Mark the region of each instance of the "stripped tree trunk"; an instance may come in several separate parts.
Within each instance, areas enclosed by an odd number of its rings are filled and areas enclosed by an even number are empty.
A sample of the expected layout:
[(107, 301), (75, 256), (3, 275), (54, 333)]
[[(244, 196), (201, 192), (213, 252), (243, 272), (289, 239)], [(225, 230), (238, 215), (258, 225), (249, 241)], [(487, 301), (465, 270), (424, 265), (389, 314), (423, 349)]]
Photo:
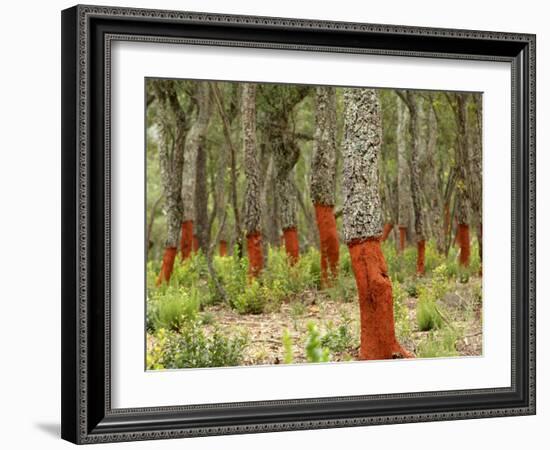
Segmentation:
[(284, 142), (284, 137), (281, 135), (276, 137), (273, 146), (277, 176), (277, 202), (279, 209), (279, 215), (283, 232), (283, 237), (286, 251), (292, 265), (296, 263), (299, 257), (299, 246), (297, 230), (296, 203), (295, 193), (292, 181), (293, 173), (293, 169), (299, 157), (299, 151), (297, 146), (292, 142)]
[(416, 95), (407, 90), (403, 92), (397, 91), (399, 95), (407, 106), (409, 113), (409, 131), (411, 138), (411, 143), (409, 159), (410, 181), (410, 188), (413, 206), (415, 239), (417, 246), (417, 275), (423, 275), (425, 270), (424, 258), (425, 254), (425, 236), (424, 223), (422, 211), (422, 196), (420, 184), (420, 177), (419, 158), (421, 142), (421, 137), (419, 131), (419, 104), (418, 106)]
[(167, 80), (156, 80), (151, 82), (153, 87), (153, 91), (158, 104), (158, 110), (160, 130), (159, 159), (163, 193), (165, 199), (164, 210), (166, 215), (167, 235), (165, 242), (165, 248), (161, 270), (156, 282), (158, 286), (164, 282), (168, 283), (172, 274), (178, 243), (178, 237), (182, 219), (181, 198), (182, 170), (184, 155), (184, 145), (187, 126), (186, 116), (178, 101), (175, 82)]
[(410, 192), (410, 169), (408, 164), (407, 145), (407, 135), (406, 135), (409, 119), (407, 110), (403, 101), (397, 96), (397, 122), (396, 137), (398, 157), (398, 215), (399, 237), (399, 253), (405, 249), (407, 237), (407, 228), (410, 221), (412, 206)]
[(297, 228), (296, 203), (296, 194), (294, 186), (294, 168), (300, 156), (300, 151), (295, 139), (294, 128), (290, 126), (294, 109), (308, 93), (310, 88), (299, 86), (278, 86), (262, 85), (262, 101), (267, 105), (261, 118), (266, 137), (266, 141), (274, 159), (274, 168), (276, 183), (276, 205), (280, 227), (282, 228), (285, 247), (291, 265), (296, 263), (299, 257), (299, 245)]
[(457, 140), (455, 158), (455, 162), (457, 174), (456, 181), (456, 216), (458, 228), (457, 231), (457, 242), (460, 248), (459, 263), (466, 268), (469, 264), (470, 255), (469, 212), (469, 203), (468, 192), (469, 180), (468, 171), (469, 161), (467, 135), (467, 94), (461, 93), (456, 93), (449, 97), (455, 116), (457, 128)]
[(262, 238), (261, 231), (261, 216), (260, 181), (259, 166), (257, 154), (256, 133), (256, 84), (245, 83), (242, 88), (242, 96), (241, 109), (243, 133), (244, 161), (246, 181), (245, 197), (244, 202), (244, 224), (247, 241), (247, 247), (249, 263), (249, 276), (253, 277), (257, 277), (263, 268)]
[[(220, 232), (220, 254), (224, 257), (227, 253), (227, 246), (230, 241), (228, 233), (228, 226), (220, 220), (226, 213), (225, 179), (226, 167), (230, 161), (230, 199), (234, 214), (235, 239), (240, 255), (241, 241), (241, 229), (237, 195), (237, 184), (236, 153), (232, 142), (231, 131), (233, 121), (237, 115), (238, 107), (239, 90), (237, 84), (231, 84), (230, 99), (228, 107), (228, 112), (226, 113), (222, 95), (217, 82), (211, 82), (211, 89), (218, 113), (221, 119), (224, 138), (224, 143), (218, 168), (218, 178), (224, 182), (217, 182), (217, 193), (216, 193), (218, 213), (218, 226), (223, 228)], [(223, 246), (222, 241), (226, 243)]]
[[(181, 233), (181, 253), (182, 259), (188, 258), (192, 251), (198, 249), (198, 241), (194, 227), (194, 223), (196, 215), (195, 202), (197, 194), (196, 191), (197, 169), (197, 158), (199, 151), (204, 151), (205, 145), (204, 141), (210, 115), (209, 100), (209, 84), (205, 82), (198, 82), (196, 86), (196, 100), (198, 108), (197, 117), (188, 134), (185, 145), (182, 186), (182, 197), (183, 213)], [(201, 204), (201, 219), (203, 213), (202, 209), (205, 205)]]
[(323, 285), (329, 285), (332, 278), (337, 276), (339, 257), (339, 244), (335, 218), (333, 209), (335, 202), (336, 152), (336, 93), (334, 87), (318, 87), (316, 93), (315, 137), (313, 147), (313, 157), (311, 163), (311, 197), (314, 205), (319, 233), (321, 260), (321, 276)]
[(392, 292), (392, 285), (388, 275), (386, 263), (381, 250), (380, 239), (382, 228), (381, 210), (378, 181), (378, 157), (381, 145), (382, 131), (380, 105), (377, 92), (371, 89), (344, 88), (344, 109), (345, 131), (343, 149), (343, 227), (344, 239), (348, 246), (359, 295), (361, 331), (360, 359), (389, 359), (397, 355), (404, 357), (412, 356), (398, 343), (395, 333)]

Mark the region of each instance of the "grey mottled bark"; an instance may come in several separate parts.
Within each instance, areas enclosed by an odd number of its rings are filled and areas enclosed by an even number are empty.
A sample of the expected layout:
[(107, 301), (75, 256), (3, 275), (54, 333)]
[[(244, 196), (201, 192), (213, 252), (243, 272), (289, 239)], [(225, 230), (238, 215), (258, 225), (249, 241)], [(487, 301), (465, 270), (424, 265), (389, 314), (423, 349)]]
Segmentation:
[(244, 221), (245, 231), (247, 235), (260, 231), (261, 217), (260, 186), (257, 142), (256, 135), (256, 84), (245, 83), (242, 88), (242, 98), (241, 107), (245, 171), (246, 183), (244, 203)]
[(469, 164), (469, 160), (467, 136), (467, 117), (466, 94), (461, 93), (451, 94), (451, 98), (457, 126), (457, 140), (455, 158), (455, 165), (457, 174), (456, 181), (456, 216), (459, 224), (469, 224), (469, 218), (470, 214), (469, 207), (468, 188), (469, 178), (468, 174)]
[(409, 114), (403, 101), (398, 97), (396, 97), (397, 107), (397, 122), (396, 137), (398, 157), (398, 224), (403, 227), (408, 227), (411, 220), (412, 210), (412, 202), (410, 192), (410, 169), (408, 163), (407, 140), (407, 131), (409, 123)]
[(421, 142), (421, 135), (419, 128), (419, 106), (417, 102), (416, 95), (410, 91), (398, 92), (398, 93), (405, 103), (409, 112), (409, 131), (411, 138), (411, 142), (409, 159), (410, 181), (411, 198), (412, 198), (414, 217), (414, 228), (416, 241), (420, 241), (425, 239), (424, 221), (422, 209), (422, 195), (420, 183), (420, 169), (419, 162)]
[(334, 206), (335, 202), (334, 194), (335, 188), (336, 164), (336, 93), (334, 87), (317, 87), (315, 99), (315, 130), (313, 146), (313, 156), (311, 166), (311, 197), (314, 204)]
[(425, 119), (427, 123), (426, 128), (427, 135), (426, 142), (427, 149), (422, 166), (424, 191), (425, 195), (425, 204), (428, 205), (429, 216), (425, 212), (426, 225), (430, 236), (435, 236), (438, 243), (438, 247), (442, 248), (444, 240), (443, 225), (444, 210), (442, 203), (441, 192), (438, 185), (439, 175), (436, 175), (432, 172), (442, 170), (437, 166), (436, 159), (438, 126), (431, 98), (426, 103), (427, 113)]
[(280, 225), (283, 230), (297, 226), (295, 191), (293, 187), (294, 167), (299, 158), (300, 152), (295, 140), (294, 130), (291, 125), (293, 110), (304, 98), (308, 93), (310, 88), (302, 86), (270, 85), (261, 85), (261, 91), (263, 107), (262, 114), (259, 118), (262, 125), (262, 131), (266, 133), (266, 139), (274, 159), (274, 166), (276, 182), (276, 199)]
[[(265, 177), (262, 192), (262, 213), (263, 224), (262, 229), (269, 242), (272, 246), (276, 246), (280, 245), (280, 233), (279, 214), (277, 200), (277, 196), (273, 194), (276, 192), (277, 186), (275, 170), (274, 156), (270, 154), (265, 156), (268, 158), (267, 166), (265, 170)], [(267, 251), (263, 253), (267, 256)]]
[(184, 146), (187, 127), (186, 115), (179, 103), (176, 90), (176, 82), (169, 80), (153, 80), (152, 85), (152, 90), (158, 103), (157, 112), (159, 120), (160, 141), (159, 146), (159, 159), (164, 199), (164, 211), (166, 215), (167, 233), (165, 247), (177, 247), (178, 245), (182, 216), (181, 188), (182, 184), (182, 171), (184, 156)]
[(195, 198), (196, 194), (195, 190), (197, 162), (197, 156), (200, 149), (205, 149), (204, 141), (210, 115), (209, 86), (208, 82), (197, 82), (196, 91), (196, 100), (198, 108), (197, 117), (190, 130), (186, 139), (185, 144), (182, 184), (183, 221), (195, 220)]
[(343, 156), (343, 228), (344, 240), (349, 243), (355, 240), (361, 240), (381, 235), (382, 230), (381, 207), (378, 186), (378, 159), (382, 138), (382, 130), (380, 104), (377, 92), (373, 89), (355, 88), (344, 88), (344, 129)]
[(273, 148), (276, 168), (277, 184), (277, 203), (279, 210), (280, 223), (283, 230), (297, 226), (296, 207), (296, 199), (292, 181), (293, 173), (293, 169), (299, 157), (299, 151), (297, 146), (292, 142), (285, 142), (283, 136), (278, 136), (272, 144)]

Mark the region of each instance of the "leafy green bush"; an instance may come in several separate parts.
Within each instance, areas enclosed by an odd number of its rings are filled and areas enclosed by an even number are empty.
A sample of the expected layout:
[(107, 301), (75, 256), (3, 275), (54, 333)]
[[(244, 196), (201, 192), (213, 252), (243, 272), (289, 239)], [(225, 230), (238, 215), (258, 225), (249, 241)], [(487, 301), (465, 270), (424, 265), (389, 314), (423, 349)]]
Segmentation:
[(353, 337), (350, 331), (351, 323), (351, 319), (345, 318), (344, 323), (336, 327), (330, 321), (327, 327), (327, 331), (320, 339), (321, 346), (334, 353), (341, 353), (352, 349), (353, 345)]
[(264, 310), (268, 299), (265, 291), (256, 279), (251, 279), (248, 285), (247, 289), (243, 290), (240, 294), (230, 300), (231, 302), (231, 306), (240, 314), (261, 314)]
[(321, 340), (321, 336), (317, 327), (312, 321), (307, 324), (308, 332), (305, 348), (306, 352), (306, 358), (308, 362), (312, 362), (316, 363), (321, 362), (328, 362), (330, 359), (330, 353), (329, 349), (322, 346)]
[(196, 321), (185, 324), (178, 333), (161, 328), (156, 334), (150, 337), (154, 342), (147, 354), (147, 369), (168, 369), (236, 366), (242, 363), (244, 351), (248, 343), (248, 337), (243, 333), (231, 338), (224, 335), (219, 329), (215, 329), (212, 335), (206, 335)]
[(155, 330), (159, 330), (163, 328), (170, 330), (178, 330), (187, 322), (194, 321), (197, 317), (200, 307), (200, 300), (198, 290), (192, 287), (188, 290), (169, 285), (163, 292), (158, 290), (148, 304), (148, 324), (150, 329)]

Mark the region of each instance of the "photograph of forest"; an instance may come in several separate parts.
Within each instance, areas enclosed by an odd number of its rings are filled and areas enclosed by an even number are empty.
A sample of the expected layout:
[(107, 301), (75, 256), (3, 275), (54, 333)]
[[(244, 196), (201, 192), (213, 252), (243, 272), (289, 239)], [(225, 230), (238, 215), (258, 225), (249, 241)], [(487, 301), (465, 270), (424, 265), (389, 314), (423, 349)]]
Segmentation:
[(413, 358), (482, 356), (482, 93), (451, 92), (146, 78), (145, 83), (146, 173), (145, 259), (146, 263), (146, 370), (335, 362)]

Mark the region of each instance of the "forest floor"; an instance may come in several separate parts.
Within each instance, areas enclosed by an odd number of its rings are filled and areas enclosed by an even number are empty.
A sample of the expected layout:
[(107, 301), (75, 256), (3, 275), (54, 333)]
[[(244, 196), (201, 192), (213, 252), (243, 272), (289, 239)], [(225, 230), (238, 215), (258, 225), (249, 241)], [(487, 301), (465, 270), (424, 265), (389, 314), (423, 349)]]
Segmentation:
[[(211, 333), (216, 328), (226, 335), (233, 335), (243, 331), (248, 335), (248, 343), (243, 356), (243, 365), (282, 364), (285, 357), (285, 347), (283, 343), (283, 332), (291, 337), (293, 363), (307, 362), (305, 349), (308, 336), (308, 324), (314, 323), (319, 331), (321, 336), (332, 348), (330, 361), (358, 360), (360, 328), (358, 300), (348, 300), (334, 299), (325, 291), (307, 290), (299, 294), (286, 299), (277, 310), (258, 314), (241, 315), (226, 305), (206, 306), (202, 314), (209, 319), (204, 332)], [(451, 282), (445, 296), (437, 301), (438, 309), (442, 315), (444, 327), (430, 331), (420, 331), (416, 319), (418, 298), (408, 293), (402, 303), (405, 307), (405, 312), (396, 326), (402, 345), (418, 357), (445, 356), (477, 356), (482, 354), (482, 303), (475, 293), (481, 290), (481, 278), (471, 277), (467, 283)], [(444, 339), (450, 339), (451, 352), (443, 355), (437, 347)]]

